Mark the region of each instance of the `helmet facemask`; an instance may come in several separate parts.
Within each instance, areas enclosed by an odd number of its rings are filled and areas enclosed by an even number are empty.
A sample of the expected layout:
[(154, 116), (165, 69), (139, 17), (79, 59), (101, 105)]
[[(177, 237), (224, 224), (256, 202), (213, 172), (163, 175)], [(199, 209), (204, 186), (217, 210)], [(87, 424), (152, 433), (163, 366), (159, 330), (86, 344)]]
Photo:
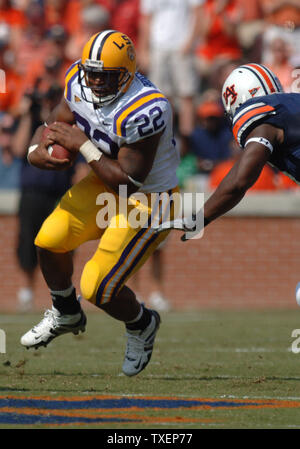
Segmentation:
[[(88, 60), (83, 64), (79, 64), (79, 83), (81, 87), (82, 96), (85, 101), (92, 103), (97, 107), (102, 107), (111, 103), (122, 94), (125, 87), (131, 75), (125, 68), (116, 68), (112, 69), (106, 68), (104, 70), (102, 61), (96, 61)], [(87, 94), (86, 89), (88, 89), (90, 95)]]

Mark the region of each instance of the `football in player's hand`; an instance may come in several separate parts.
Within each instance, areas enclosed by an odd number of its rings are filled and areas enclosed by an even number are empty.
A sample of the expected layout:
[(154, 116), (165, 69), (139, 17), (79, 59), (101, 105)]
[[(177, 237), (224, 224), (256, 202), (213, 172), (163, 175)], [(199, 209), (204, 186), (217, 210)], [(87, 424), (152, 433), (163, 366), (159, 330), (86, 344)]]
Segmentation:
[[(71, 152), (62, 146), (58, 144), (48, 145), (48, 153), (53, 157), (59, 159), (68, 159), (71, 163), (76, 158), (77, 154), (73, 152)], [(43, 138), (45, 138), (51, 131), (49, 127), (48, 127), (44, 129), (43, 134)]]

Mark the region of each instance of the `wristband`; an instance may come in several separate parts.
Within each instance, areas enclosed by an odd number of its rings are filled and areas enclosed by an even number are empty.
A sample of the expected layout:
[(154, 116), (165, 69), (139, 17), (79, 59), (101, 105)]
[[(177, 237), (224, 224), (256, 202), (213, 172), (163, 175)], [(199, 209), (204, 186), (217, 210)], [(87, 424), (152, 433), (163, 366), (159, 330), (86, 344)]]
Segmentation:
[(88, 164), (89, 163), (95, 160), (95, 161), (99, 161), (103, 153), (89, 140), (87, 140), (87, 141), (83, 143), (79, 149), (79, 151), (86, 160)]
[(34, 144), (36, 145), (32, 145), (28, 148), (28, 152), (27, 154), (28, 156), (31, 152), (35, 151), (35, 150), (38, 146), (38, 144)]
[(30, 165), (29, 157), (30, 153), (32, 153), (38, 146), (38, 144), (34, 144), (36, 145), (31, 145), (28, 149), (27, 156), (27, 160)]

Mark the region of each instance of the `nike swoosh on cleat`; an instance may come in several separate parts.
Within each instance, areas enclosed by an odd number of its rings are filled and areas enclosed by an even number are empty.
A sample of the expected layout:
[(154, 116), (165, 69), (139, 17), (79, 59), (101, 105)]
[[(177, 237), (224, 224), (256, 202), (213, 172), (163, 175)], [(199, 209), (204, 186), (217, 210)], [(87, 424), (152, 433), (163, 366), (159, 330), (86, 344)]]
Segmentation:
[(134, 367), (137, 371), (139, 369), (142, 362), (141, 358), (137, 365), (134, 365)]
[(152, 353), (151, 353), (147, 355), (147, 359), (142, 365), (142, 360), (141, 358), (139, 362), (136, 366), (135, 364), (134, 367), (136, 370), (140, 370), (140, 371), (147, 365), (150, 360)]

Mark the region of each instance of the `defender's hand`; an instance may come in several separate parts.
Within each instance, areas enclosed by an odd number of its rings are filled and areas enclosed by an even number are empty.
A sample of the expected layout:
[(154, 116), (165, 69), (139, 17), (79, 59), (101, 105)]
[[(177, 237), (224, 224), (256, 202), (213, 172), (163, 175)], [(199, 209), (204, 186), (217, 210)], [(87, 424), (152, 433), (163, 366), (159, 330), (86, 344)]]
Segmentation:
[(159, 233), (164, 231), (173, 229), (177, 230), (184, 231), (184, 233), (181, 237), (181, 241), (186, 241), (192, 239), (198, 239), (202, 237), (205, 225), (209, 223), (208, 219), (204, 218), (204, 212), (201, 208), (197, 213), (193, 213), (189, 216), (181, 218), (178, 218), (172, 221), (162, 223), (157, 229), (156, 232)]
[(47, 136), (46, 138), (42, 139), (40, 143), (37, 148), (28, 155), (28, 162), (32, 165), (36, 167), (41, 169), (56, 170), (64, 170), (73, 164), (67, 159), (58, 159), (50, 156), (47, 149), (49, 145), (53, 145), (55, 142)]
[(185, 227), (184, 218), (180, 218), (173, 220), (164, 222), (158, 226), (156, 232), (159, 233), (163, 232), (167, 230), (171, 230), (171, 229), (184, 231), (186, 230)]
[(78, 152), (82, 144), (88, 140), (88, 138), (85, 133), (81, 130), (75, 125), (71, 126), (65, 123), (61, 122), (55, 122), (48, 127), (51, 131), (48, 136), (56, 143), (62, 146), (71, 152)]
[(168, 230), (175, 230), (184, 231), (185, 233), (181, 236), (181, 240), (184, 241), (188, 240), (191, 238), (195, 237), (199, 233), (199, 229), (197, 232), (194, 222), (188, 224), (186, 218), (177, 218), (177, 219), (169, 221), (163, 223), (157, 228), (156, 233), (160, 233), (165, 231)]

